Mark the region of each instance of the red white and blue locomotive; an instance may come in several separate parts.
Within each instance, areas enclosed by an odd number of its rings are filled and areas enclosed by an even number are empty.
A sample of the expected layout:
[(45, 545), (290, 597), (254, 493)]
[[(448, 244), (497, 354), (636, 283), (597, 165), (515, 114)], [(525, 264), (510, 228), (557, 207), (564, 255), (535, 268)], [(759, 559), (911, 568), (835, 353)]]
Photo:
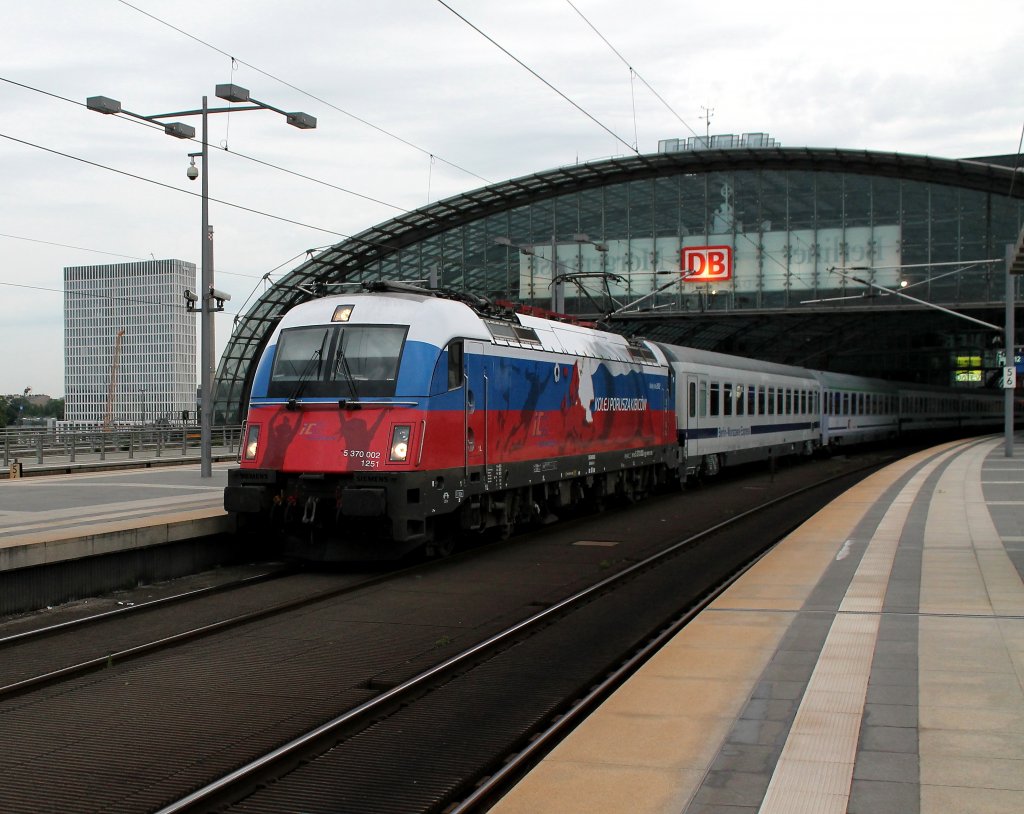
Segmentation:
[(392, 283), (378, 283), (363, 293), (321, 298), (295, 307), (280, 321), (259, 363), (253, 382), (239, 468), (230, 471), (223, 504), (245, 527), (278, 532), (287, 552), (313, 559), (392, 558), (421, 547), (445, 550), (458, 531), (496, 529), (505, 533), (521, 522), (556, 514), (562, 509), (615, 496), (633, 500), (660, 484), (715, 472), (729, 464), (797, 452), (810, 453), (822, 445), (894, 437), (910, 426), (998, 426), (1000, 398), (830, 374), (638, 340), (586, 326), (497, 308), (485, 301)]

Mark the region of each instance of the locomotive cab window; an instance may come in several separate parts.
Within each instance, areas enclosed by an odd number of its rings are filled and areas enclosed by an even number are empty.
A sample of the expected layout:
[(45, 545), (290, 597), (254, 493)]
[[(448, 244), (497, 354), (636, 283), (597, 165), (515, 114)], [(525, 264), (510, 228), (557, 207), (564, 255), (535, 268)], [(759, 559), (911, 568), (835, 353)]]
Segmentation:
[(403, 326), (354, 326), (350, 324), (325, 327), (318, 326), (289, 329), (281, 332), (268, 392), (271, 397), (298, 398), (302, 396), (325, 398), (359, 398), (371, 396), (394, 396), (399, 366), (407, 329)]
[(283, 386), (299, 383), (304, 380), (317, 380), (321, 378), (326, 355), (329, 351), (329, 329), (319, 327), (295, 329), (282, 332), (277, 348), (271, 382)]

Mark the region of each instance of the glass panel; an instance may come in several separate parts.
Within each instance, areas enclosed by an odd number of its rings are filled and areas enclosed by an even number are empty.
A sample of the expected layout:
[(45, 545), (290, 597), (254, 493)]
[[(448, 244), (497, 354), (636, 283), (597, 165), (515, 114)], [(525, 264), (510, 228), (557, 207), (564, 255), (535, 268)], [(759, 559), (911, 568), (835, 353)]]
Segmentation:
[(655, 198), (654, 207), (654, 231), (656, 237), (667, 237), (678, 238), (680, 234), (680, 178), (660, 178), (655, 181), (654, 194)]
[(400, 357), (407, 329), (403, 326), (351, 326), (298, 328), (282, 331), (267, 393), (272, 397), (298, 398), (304, 395), (314, 397), (347, 397), (388, 396), (394, 394)]
[(331, 388), (327, 394), (334, 395), (348, 386), (356, 397), (394, 395), (399, 363), (407, 329), (403, 326), (385, 327), (367, 327), (359, 326), (342, 328), (340, 346), (336, 351), (327, 385)]
[[(282, 332), (278, 343), (272, 375), (271, 388), (295, 384), (301, 381), (321, 378), (325, 359), (328, 349), (329, 328), (323, 327), (289, 329)], [(271, 395), (283, 395), (283, 391)]]
[(579, 195), (579, 224), (581, 232), (588, 235), (591, 240), (597, 242), (602, 242), (605, 238), (603, 189), (583, 191)]
[(463, 345), (462, 341), (453, 341), (448, 347), (447, 385), (449, 390), (459, 388), (464, 384), (463, 363)]

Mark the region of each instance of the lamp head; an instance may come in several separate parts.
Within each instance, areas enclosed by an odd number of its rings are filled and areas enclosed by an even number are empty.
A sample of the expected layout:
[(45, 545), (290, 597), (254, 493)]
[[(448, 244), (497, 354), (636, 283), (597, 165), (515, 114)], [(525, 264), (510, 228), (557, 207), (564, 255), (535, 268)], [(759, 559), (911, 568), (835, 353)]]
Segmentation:
[(299, 129), (315, 129), (317, 122), (315, 117), (303, 112), (293, 112), (285, 114), (287, 123)]

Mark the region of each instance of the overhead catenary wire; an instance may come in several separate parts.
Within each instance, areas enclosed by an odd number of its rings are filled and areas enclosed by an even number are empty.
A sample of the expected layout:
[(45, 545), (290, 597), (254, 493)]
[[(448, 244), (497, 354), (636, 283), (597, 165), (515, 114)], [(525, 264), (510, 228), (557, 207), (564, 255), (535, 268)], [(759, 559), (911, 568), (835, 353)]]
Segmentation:
[(246, 308), (262, 282), (270, 282), (271, 275), (286, 265), (290, 264), (303, 255), (309, 255), (318, 249), (310, 249), (297, 254), (260, 276), (257, 282), (250, 291), (246, 298), (239, 307), (238, 311), (234, 315), (236, 323), (238, 317), (246, 313)]
[[(133, 173), (115, 168), (96, 162), (6, 134), (0, 133), (1, 138), (62, 157), (151, 184), (183, 194), (202, 198), (201, 194), (187, 190)], [(237, 209), (284, 222), (345, 238), (351, 236), (333, 230), (262, 211), (257, 209), (217, 198), (208, 197), (208, 200)]]
[[(392, 203), (313, 177), (231, 149), (224, 145), (207, 144), (212, 148), (249, 161), (344, 193), (377, 204), (406, 213), (411, 210)], [(81, 102), (32, 86), (0, 76), (0, 81), (84, 108), (88, 107)], [(111, 118), (163, 132), (164, 126), (135, 117), (118, 115)], [(201, 145), (200, 139), (193, 137), (187, 140)]]
[[(102, 300), (113, 303), (122, 303), (129, 305), (145, 304), (162, 307), (167, 305), (166, 301), (149, 297), (135, 295), (129, 296), (123, 296), (107, 295), (98, 293), (69, 291), (65, 288), (61, 288), (0, 281), (0, 287), (5, 287), (44, 292), (87, 299)], [(242, 313), (225, 310), (221, 312), (228, 316), (239, 317)]]
[(144, 296), (124, 296), (110, 295), (91, 292), (85, 292), (69, 291), (65, 288), (59, 288), (21, 283), (15, 283), (7, 281), (0, 281), (0, 286), (53, 293), (87, 299), (95, 299), (118, 303), (135, 304), (141, 303), (158, 306), (167, 305), (163, 300)]
[(240, 64), (336, 111), (378, 132), (428, 156), (433, 155), (436, 159), (453, 168), (488, 184), (493, 183), (486, 178), (454, 162), (443, 158), (432, 151), (422, 147), (344, 109), (335, 104), (255, 65), (237, 57), (210, 43), (125, 0), (117, 0), (123, 5), (153, 20), (202, 45), (223, 55)]
[(137, 261), (141, 261), (145, 259), (137, 256), (84, 247), (71, 245), (62, 243), (6, 233), (0, 233), (0, 238), (4, 238), (25, 241), (49, 246), (112, 256)]
[(582, 12), (569, 0), (565, 0), (568, 4), (621, 61), (630, 69), (631, 75), (635, 76), (693, 135), (698, 136), (696, 132), (672, 107), (636, 70), (633, 66), (612, 44)]
[[(116, 257), (131, 261), (142, 262), (149, 262), (145, 257), (74, 245), (39, 239), (26, 236), (6, 233), (0, 233), (0, 238), (24, 241), (49, 246)], [(226, 275), (261, 280), (272, 274), (283, 265), (306, 254), (310, 251), (315, 251), (329, 247), (325, 246), (310, 250), (304, 250), (273, 269), (260, 275), (229, 271), (221, 269), (217, 270), (218, 275)]]
[[(111, 167), (83, 158), (6, 134), (0, 132), (0, 138), (101, 169), (161, 187), (176, 192), (194, 197), (201, 197), (200, 193), (194, 192), (139, 175)], [(352, 241), (376, 248), (393, 249), (392, 245), (384, 241), (372, 240), (291, 219), (221, 199), (208, 197), (210, 201), (243, 211), (302, 227), (322, 232), (340, 237), (347, 241)]]
[[(209, 200), (256, 214), (331, 234), (369, 246), (387, 249), (392, 247), (387, 242), (367, 239), (285, 218), (231, 202), (210, 197)], [(202, 197), (197, 193), (110, 167), (33, 143), (0, 133), (1, 137), (61, 156), (166, 188), (197, 197)], [(408, 214), (411, 210), (323, 181), (235, 151), (223, 149), (225, 153), (243, 158), (269, 167), (397, 210)], [(85, 108), (85, 104), (69, 98), (0, 76), (0, 81)], [(123, 116), (113, 116), (112, 118), (163, 132), (164, 126), (133, 117)], [(193, 138), (187, 139), (201, 145), (201, 140)], [(220, 272), (228, 275), (234, 272)]]
[(596, 124), (615, 139), (633, 152), (639, 154), (637, 148), (621, 137), (589, 112), (503, 46), (457, 11), (442, 0), (437, 0), (437, 2), (479, 34), (550, 89)]

